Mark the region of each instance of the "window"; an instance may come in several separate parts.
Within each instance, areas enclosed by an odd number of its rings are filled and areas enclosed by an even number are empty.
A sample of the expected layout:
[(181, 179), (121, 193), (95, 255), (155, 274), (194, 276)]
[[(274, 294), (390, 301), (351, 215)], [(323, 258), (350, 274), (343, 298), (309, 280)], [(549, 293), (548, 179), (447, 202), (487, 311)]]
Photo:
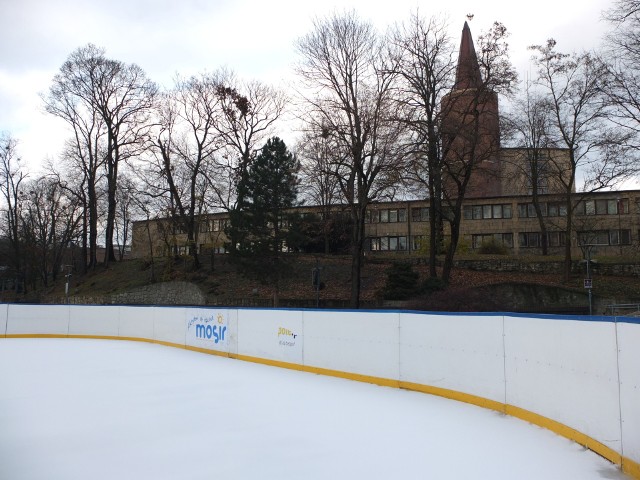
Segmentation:
[(631, 245), (631, 237), (630, 230), (619, 230), (586, 231), (578, 232), (578, 241), (580, 245)]
[(411, 209), (411, 218), (413, 222), (425, 222), (429, 220), (429, 207), (415, 207)]
[(509, 233), (496, 233), (494, 234), (476, 234), (472, 235), (472, 248), (477, 249), (481, 247), (484, 243), (489, 243), (494, 242), (499, 245), (502, 245), (509, 248), (513, 248), (513, 234)]
[(631, 243), (630, 234), (630, 230), (610, 230), (610, 245), (630, 245)]
[(403, 222), (403, 223), (407, 221), (406, 209), (399, 209), (398, 212), (398, 222)]
[(498, 234), (501, 236), (502, 244), (507, 247), (509, 248), (513, 248), (513, 234), (511, 233), (504, 233), (502, 234)]
[(416, 251), (427, 247), (427, 237), (423, 235), (416, 235), (411, 237), (412, 239), (412, 250)]
[(385, 209), (381, 210), (380, 211), (380, 220), (379, 218), (380, 223), (388, 223), (389, 221), (389, 210)]
[(488, 234), (475, 234), (473, 235), (472, 236), (472, 248), (475, 249), (479, 249), (482, 245), (483, 243), (488, 242), (492, 239), (493, 236)]
[(518, 204), (518, 217), (521, 218), (526, 218), (527, 216), (527, 204)]
[(518, 242), (520, 247), (540, 247), (541, 245), (540, 239), (541, 239), (540, 233), (536, 232), (520, 232), (518, 235)]
[(367, 244), (368, 248), (372, 251), (406, 251), (408, 246), (407, 240), (407, 236), (393, 236), (389, 237), (375, 237), (367, 239)]
[(503, 218), (508, 219), (512, 218), (512, 206), (509, 204), (499, 204), (495, 205), (467, 205), (463, 207), (463, 217), (465, 220), (478, 219), (501, 219)]
[(389, 210), (389, 220), (387, 220), (391, 223), (397, 223), (398, 221), (398, 210), (392, 209), (394, 210)]
[(547, 232), (548, 246), (551, 247), (556, 247), (565, 246), (566, 242), (566, 236), (564, 231), (553, 231), (551, 232)]

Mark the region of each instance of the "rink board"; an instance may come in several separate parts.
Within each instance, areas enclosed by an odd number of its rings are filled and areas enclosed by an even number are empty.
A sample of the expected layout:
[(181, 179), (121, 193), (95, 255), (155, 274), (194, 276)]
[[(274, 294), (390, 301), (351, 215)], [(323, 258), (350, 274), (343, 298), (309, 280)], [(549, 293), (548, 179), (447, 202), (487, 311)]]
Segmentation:
[(501, 314), (443, 314), (418, 312), (212, 308), (205, 307), (19, 305), (0, 305), (0, 337), (68, 337), (121, 339), (146, 341), (273, 365), (431, 393), (501, 411), (547, 428), (584, 445), (623, 467), (628, 474), (640, 479), (640, 350), (640, 324), (635, 320), (610, 317), (567, 317)]

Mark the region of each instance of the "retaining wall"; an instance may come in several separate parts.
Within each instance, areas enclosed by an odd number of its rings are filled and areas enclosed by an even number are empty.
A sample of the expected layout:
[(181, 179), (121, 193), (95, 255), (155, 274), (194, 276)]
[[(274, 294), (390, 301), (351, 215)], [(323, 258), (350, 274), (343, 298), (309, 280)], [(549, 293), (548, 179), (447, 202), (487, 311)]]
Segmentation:
[(640, 322), (636, 319), (608, 317), (559, 317), (504, 314), (441, 314), (377, 311), (270, 310), (189, 307), (35, 305), (0, 304), (0, 337), (66, 337), (122, 339), (147, 341), (274, 365), (420, 391), (475, 404), (521, 418), (549, 429), (584, 445), (621, 466), (623, 470), (640, 479), (640, 340)]

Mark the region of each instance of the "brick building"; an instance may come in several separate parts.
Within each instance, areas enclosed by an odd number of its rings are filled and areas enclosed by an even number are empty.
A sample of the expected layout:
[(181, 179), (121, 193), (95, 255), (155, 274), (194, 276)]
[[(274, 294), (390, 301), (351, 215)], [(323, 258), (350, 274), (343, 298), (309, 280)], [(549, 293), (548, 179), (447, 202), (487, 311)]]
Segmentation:
[[(501, 148), (500, 141), (498, 97), (495, 93), (483, 91), (482, 80), (470, 30), (466, 21), (463, 28), (455, 83), (451, 92), (443, 99), (442, 108), (446, 115), (443, 124), (443, 150), (451, 163), (475, 161), (464, 199), (459, 250), (477, 251), (487, 242), (501, 245), (514, 254), (540, 253), (543, 242), (540, 225), (532, 201), (533, 187), (529, 167), (530, 150), (520, 148)], [(538, 166), (545, 173), (536, 180), (550, 254), (561, 254), (569, 241), (575, 256), (581, 253), (580, 244), (596, 244), (600, 254), (634, 253), (640, 244), (640, 191), (603, 192), (588, 194), (573, 193), (574, 225), (572, 238), (567, 239), (564, 232), (567, 216), (566, 196), (562, 196), (562, 176), (568, 174), (568, 151), (561, 149), (548, 149), (537, 152)], [(365, 227), (366, 253), (393, 252), (400, 254), (425, 254), (429, 243), (429, 200), (412, 200), (395, 202), (375, 202), (368, 207)], [(186, 235), (166, 220), (134, 221), (131, 257), (155, 256), (187, 253)], [(200, 218), (196, 243), (198, 250), (223, 253), (227, 239), (224, 233), (228, 213), (205, 214)], [(303, 216), (310, 213), (321, 214), (321, 207), (306, 206), (296, 210)], [(335, 206), (334, 212), (344, 211), (344, 207)], [(448, 233), (445, 221), (445, 241)]]

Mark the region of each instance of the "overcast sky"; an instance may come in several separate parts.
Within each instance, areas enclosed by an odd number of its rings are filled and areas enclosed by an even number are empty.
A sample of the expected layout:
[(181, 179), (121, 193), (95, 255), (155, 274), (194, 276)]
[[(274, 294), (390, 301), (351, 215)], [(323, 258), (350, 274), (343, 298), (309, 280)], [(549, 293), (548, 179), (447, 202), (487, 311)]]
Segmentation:
[(56, 157), (68, 132), (63, 122), (44, 113), (39, 95), (46, 92), (54, 75), (72, 51), (89, 43), (105, 48), (107, 57), (142, 66), (149, 78), (168, 88), (176, 72), (185, 76), (226, 66), (243, 78), (257, 79), (283, 88), (291, 77), (292, 66), (296, 59), (294, 44), (296, 39), (310, 31), (313, 19), (346, 9), (355, 9), (363, 19), (370, 20), (382, 31), (395, 22), (403, 22), (416, 7), (426, 17), (440, 14), (448, 16), (454, 37), (458, 39), (467, 13), (475, 14), (470, 24), (474, 40), (496, 20), (503, 22), (511, 33), (509, 41), (512, 59), (522, 78), (528, 70), (528, 45), (542, 43), (549, 37), (555, 38), (561, 51), (588, 49), (597, 46), (607, 26), (601, 19), (601, 12), (610, 7), (611, 1), (599, 0), (563, 1), (547, 0), (525, 3), (502, 0), (436, 2), (356, 0), (334, 1), (270, 0), (0, 0), (0, 131), (7, 131), (19, 141), (19, 154), (36, 170), (46, 157)]

